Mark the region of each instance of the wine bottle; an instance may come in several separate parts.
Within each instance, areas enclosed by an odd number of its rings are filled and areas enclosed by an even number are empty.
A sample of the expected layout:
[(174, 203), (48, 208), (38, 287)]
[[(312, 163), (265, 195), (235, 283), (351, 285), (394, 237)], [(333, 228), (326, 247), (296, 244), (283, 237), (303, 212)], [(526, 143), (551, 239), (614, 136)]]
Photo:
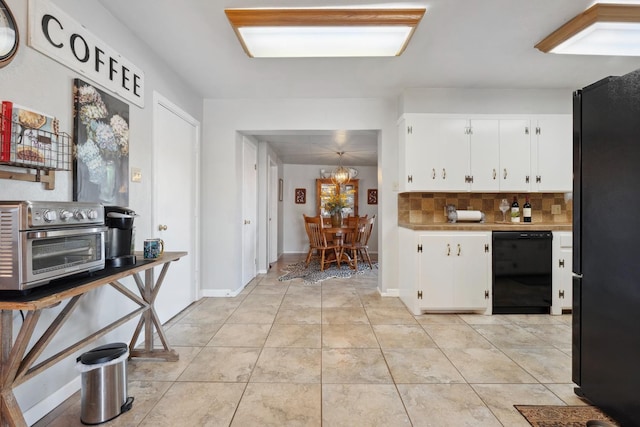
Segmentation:
[(511, 222), (516, 222), (514, 223), (520, 222), (520, 212), (519, 205), (517, 200), (517, 196), (513, 196), (513, 201), (511, 205)]
[(531, 205), (529, 200), (529, 196), (526, 196), (526, 200), (523, 206), (523, 221), (527, 223), (528, 223), (532, 222), (531, 215)]

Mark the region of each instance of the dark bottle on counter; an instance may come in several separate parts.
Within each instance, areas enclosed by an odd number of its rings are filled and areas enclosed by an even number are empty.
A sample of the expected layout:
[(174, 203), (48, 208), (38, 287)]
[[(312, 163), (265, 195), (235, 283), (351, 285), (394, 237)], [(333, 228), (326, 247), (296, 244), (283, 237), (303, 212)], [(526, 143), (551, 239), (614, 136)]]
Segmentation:
[(511, 205), (511, 222), (520, 222), (520, 212), (519, 205), (517, 200), (517, 196), (513, 196), (513, 201)]
[(531, 205), (529, 200), (529, 196), (526, 196), (526, 200), (523, 206), (523, 221), (526, 223), (530, 223), (532, 222), (531, 213)]

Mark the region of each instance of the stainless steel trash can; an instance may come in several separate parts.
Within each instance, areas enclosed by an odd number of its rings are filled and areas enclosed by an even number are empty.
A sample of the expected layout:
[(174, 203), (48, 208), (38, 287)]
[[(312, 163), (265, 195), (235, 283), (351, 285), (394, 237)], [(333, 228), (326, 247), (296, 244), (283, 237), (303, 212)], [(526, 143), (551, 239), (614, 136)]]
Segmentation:
[(132, 408), (133, 398), (127, 396), (127, 381), (126, 364), (128, 356), (128, 346), (124, 343), (114, 343), (98, 347), (83, 354), (77, 358), (78, 366), (82, 372), (81, 379), (81, 423), (91, 425), (99, 424), (109, 421)]

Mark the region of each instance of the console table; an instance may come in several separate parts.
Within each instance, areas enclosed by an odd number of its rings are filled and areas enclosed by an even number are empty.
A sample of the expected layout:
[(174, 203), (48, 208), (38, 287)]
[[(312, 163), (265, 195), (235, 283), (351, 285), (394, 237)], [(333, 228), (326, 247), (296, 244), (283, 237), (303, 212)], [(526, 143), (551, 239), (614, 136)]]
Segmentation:
[[(140, 255), (135, 265), (117, 268), (107, 268), (82, 277), (65, 278), (34, 289), (26, 295), (0, 293), (0, 426), (26, 426), (25, 420), (13, 392), (14, 388), (37, 375), (68, 356), (134, 318), (140, 316), (138, 323), (129, 345), (130, 357), (161, 359), (168, 361), (177, 361), (179, 357), (178, 353), (170, 347), (154, 307), (154, 303), (171, 262), (176, 261), (188, 254), (185, 252), (165, 252), (159, 259), (145, 260)], [(105, 285), (110, 285), (126, 297), (135, 302), (138, 306), (135, 310), (37, 364), (35, 362), (68, 319), (83, 295), (92, 290)], [(31, 349), (27, 352), (27, 348), (33, 334), (42, 310), (59, 305), (65, 301), (66, 305), (50, 325), (37, 340)], [(27, 312), (14, 342), (13, 337), (14, 310)], [(139, 290), (139, 295), (125, 287), (119, 280), (132, 276)], [(154, 349), (154, 330), (158, 335), (163, 348)], [(134, 348), (139, 336), (144, 331), (144, 347)], [(157, 280), (155, 280), (154, 267), (163, 266)], [(144, 271), (144, 281), (140, 276)]]

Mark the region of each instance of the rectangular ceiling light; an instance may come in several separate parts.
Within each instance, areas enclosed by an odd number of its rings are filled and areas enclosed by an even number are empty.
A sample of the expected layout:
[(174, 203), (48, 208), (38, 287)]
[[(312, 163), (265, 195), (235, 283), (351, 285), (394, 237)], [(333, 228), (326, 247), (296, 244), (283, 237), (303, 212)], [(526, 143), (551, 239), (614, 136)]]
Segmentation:
[(546, 53), (598, 55), (640, 56), (640, 5), (624, 4), (601, 4), (597, 3), (559, 28), (534, 47)]
[(246, 53), (251, 57), (358, 57), (399, 56), (405, 49), (410, 38), (425, 12), (425, 9), (225, 9), (226, 14)]

